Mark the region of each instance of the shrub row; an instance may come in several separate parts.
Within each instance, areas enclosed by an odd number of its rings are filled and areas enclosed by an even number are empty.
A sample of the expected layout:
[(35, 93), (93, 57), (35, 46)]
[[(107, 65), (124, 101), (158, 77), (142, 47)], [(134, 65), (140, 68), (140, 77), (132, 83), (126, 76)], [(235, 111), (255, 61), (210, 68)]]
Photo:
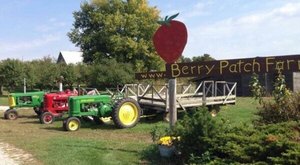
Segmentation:
[(248, 125), (244, 125), (240, 127), (231, 127), (227, 122), (216, 122), (211, 116), (209, 112), (205, 109), (200, 109), (198, 110), (186, 115), (182, 120), (179, 120), (173, 132), (173, 136), (180, 136), (182, 139), (175, 144), (181, 153), (182, 158), (186, 163), (193, 164), (296, 164), (300, 164), (300, 150), (299, 135), (300, 125), (296, 122), (288, 122), (258, 126)]

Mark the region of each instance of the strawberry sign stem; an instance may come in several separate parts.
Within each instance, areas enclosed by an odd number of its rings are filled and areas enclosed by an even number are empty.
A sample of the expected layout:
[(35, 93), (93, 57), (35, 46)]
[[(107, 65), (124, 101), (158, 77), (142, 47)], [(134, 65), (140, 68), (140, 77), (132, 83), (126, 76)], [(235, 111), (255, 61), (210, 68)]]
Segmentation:
[(170, 22), (180, 14), (178, 13), (176, 14), (175, 14), (169, 17), (167, 15), (164, 20), (161, 20), (157, 22), (161, 25), (165, 25), (170, 26)]

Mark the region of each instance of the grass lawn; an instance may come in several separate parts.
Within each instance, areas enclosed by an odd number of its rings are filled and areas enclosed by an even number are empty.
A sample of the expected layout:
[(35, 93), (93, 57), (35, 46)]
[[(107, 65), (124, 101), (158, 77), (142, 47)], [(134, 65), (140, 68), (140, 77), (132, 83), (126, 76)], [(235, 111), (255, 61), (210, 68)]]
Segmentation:
[(8, 104), (8, 97), (6, 96), (0, 96), (0, 106), (7, 106)]
[(253, 114), (257, 112), (257, 107), (259, 106), (258, 101), (254, 100), (253, 98), (245, 97), (237, 97), (237, 100), (236, 105), (228, 105), (221, 107), (221, 111), (219, 112), (217, 117), (220, 119), (221, 118), (228, 120), (232, 125), (240, 125), (243, 123), (252, 123), (250, 122), (258, 117)]
[[(0, 122), (0, 141), (7, 142), (30, 153), (39, 161), (37, 164), (53, 165), (60, 164), (73, 164), (71, 165), (91, 164), (171, 164), (172, 160), (159, 157), (158, 151), (151, 139), (150, 132), (155, 126), (167, 127), (169, 124), (161, 121), (148, 121), (144, 119), (134, 128), (126, 129), (116, 129), (112, 123), (101, 125), (96, 125), (90, 122), (83, 122), (80, 130), (75, 132), (67, 132), (62, 130), (62, 120), (58, 120), (50, 125), (44, 125), (40, 124), (33, 110), (25, 109), (19, 110), (20, 118), (14, 121), (3, 120), (3, 111), (0, 112), (1, 117)], [(234, 124), (240, 124), (244, 122), (250, 123), (253, 118), (257, 104), (252, 98), (238, 98), (236, 105), (228, 105), (222, 107), (217, 119), (222, 118), (228, 120)]]

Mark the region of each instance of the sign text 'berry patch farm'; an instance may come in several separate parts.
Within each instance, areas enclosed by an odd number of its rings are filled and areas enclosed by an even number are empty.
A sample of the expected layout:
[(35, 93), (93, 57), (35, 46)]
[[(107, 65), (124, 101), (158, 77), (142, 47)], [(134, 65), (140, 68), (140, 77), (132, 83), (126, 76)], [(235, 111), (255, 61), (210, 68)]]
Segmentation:
[(212, 61), (202, 62), (184, 63), (180, 63), (166, 64), (166, 77), (170, 77), (174, 78), (179, 77), (195, 77), (204, 76), (221, 75), (236, 74), (259, 73), (293, 72), (300, 72), (300, 55), (288, 55), (286, 56), (259, 57), (253, 58), (237, 59)]

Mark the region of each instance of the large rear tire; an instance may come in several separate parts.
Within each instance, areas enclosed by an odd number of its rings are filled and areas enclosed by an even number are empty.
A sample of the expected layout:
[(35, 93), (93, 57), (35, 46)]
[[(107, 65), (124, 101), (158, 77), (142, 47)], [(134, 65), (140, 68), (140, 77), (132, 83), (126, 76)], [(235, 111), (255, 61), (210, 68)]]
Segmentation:
[(18, 118), (18, 114), (16, 110), (14, 109), (10, 109), (6, 110), (4, 114), (4, 118), (10, 120), (16, 120)]
[(40, 123), (43, 124), (52, 124), (54, 122), (55, 118), (50, 112), (45, 112), (41, 114), (40, 117)]
[(133, 127), (137, 124), (140, 119), (141, 113), (141, 109), (138, 103), (134, 99), (130, 98), (125, 98), (120, 100), (114, 105), (114, 106), (112, 114), (112, 118), (113, 120), (115, 125), (119, 128), (129, 128)]
[(66, 131), (75, 131), (79, 130), (79, 129), (81, 125), (81, 124), (80, 120), (76, 117), (69, 117), (63, 121), (63, 126)]

